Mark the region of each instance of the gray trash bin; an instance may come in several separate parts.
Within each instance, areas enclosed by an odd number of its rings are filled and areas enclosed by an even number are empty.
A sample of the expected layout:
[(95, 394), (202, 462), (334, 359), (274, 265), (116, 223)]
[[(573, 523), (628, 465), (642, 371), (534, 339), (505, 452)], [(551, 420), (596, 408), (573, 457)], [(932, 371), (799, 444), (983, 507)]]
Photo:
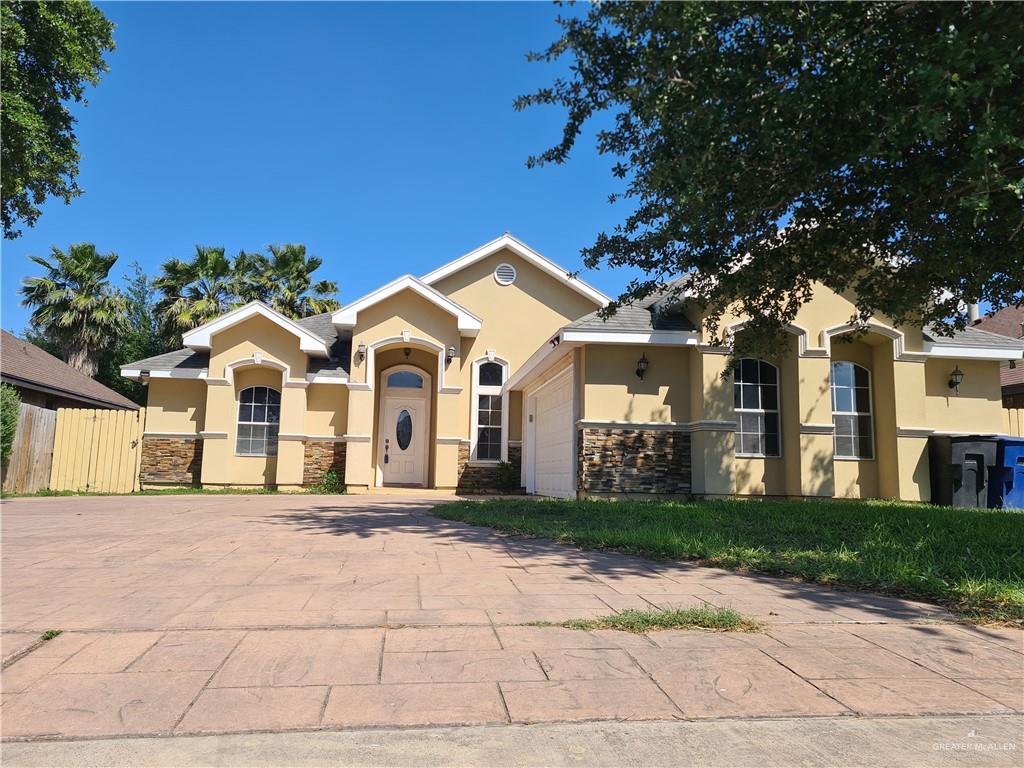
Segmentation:
[(960, 436), (933, 436), (929, 437), (929, 459), (931, 479), (932, 503), (964, 507), (987, 508), (989, 504), (989, 493), (990, 477), (996, 469), (998, 438), (974, 435)]

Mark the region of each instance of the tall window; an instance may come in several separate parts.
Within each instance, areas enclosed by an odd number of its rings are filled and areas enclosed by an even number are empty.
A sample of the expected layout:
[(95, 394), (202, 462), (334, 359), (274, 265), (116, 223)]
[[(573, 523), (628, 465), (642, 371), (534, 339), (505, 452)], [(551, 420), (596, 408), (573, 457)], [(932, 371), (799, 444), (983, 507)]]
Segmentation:
[(873, 434), (871, 404), (870, 375), (867, 369), (850, 362), (832, 362), (831, 385), (835, 448), (835, 457), (840, 458), (873, 459)]
[(734, 367), (734, 401), (738, 422), (736, 451), (739, 455), (776, 457), (780, 455), (779, 387), (777, 368), (770, 363), (754, 359), (744, 358)]
[(474, 458), (481, 461), (500, 461), (502, 452), (503, 412), (501, 392), (506, 369), (502, 364), (492, 361), (480, 362), (477, 367), (475, 384), (476, 416), (476, 442)]
[(242, 456), (277, 456), (280, 413), (280, 393), (276, 390), (266, 387), (251, 387), (243, 390), (239, 396), (239, 410), (237, 430), (236, 454)]

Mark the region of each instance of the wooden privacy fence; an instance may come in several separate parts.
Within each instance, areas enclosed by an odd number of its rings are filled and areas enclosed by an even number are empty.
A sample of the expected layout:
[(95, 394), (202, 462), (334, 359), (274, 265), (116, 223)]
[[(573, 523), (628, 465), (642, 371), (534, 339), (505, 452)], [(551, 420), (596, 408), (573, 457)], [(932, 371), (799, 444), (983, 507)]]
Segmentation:
[(1007, 425), (1006, 430), (1009, 435), (1019, 437), (1024, 437), (1024, 408), (1010, 408), (1004, 409)]
[(57, 490), (125, 493), (140, 490), (139, 482), (142, 436), (145, 420), (145, 411), (61, 408), (57, 413), (56, 428), (53, 444), (53, 459), (49, 479), (50, 489)]
[(3, 476), (3, 491), (10, 493), (29, 493), (48, 488), (50, 479), (57, 411), (21, 403), (16, 431), (9, 460)]

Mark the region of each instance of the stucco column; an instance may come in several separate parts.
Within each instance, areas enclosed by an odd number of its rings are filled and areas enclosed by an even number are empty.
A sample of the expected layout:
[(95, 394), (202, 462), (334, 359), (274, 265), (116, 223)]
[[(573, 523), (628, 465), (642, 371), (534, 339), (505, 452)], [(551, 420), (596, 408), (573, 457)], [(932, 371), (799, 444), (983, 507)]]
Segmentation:
[(834, 429), (832, 417), (830, 378), (830, 359), (826, 357), (800, 357), (798, 361), (799, 382), (798, 411), (800, 416), (799, 493), (804, 496), (834, 497), (835, 492), (834, 455)]
[(372, 485), (372, 444), (374, 408), (374, 392), (362, 386), (349, 388), (348, 427), (346, 433), (346, 460), (345, 481), (350, 493), (365, 490)]
[(306, 396), (307, 383), (289, 381), (284, 384), (281, 394), (278, 453), (276, 471), (276, 483), (279, 490), (292, 491), (301, 489), (302, 484), (305, 443), (303, 437), (305, 428)]
[(233, 483), (230, 474), (230, 461), (233, 449), (229, 436), (234, 434), (234, 424), (237, 417), (233, 385), (225, 380), (210, 380), (207, 385), (205, 413), (205, 428), (201, 434), (204, 440), (201, 479), (203, 485), (225, 485)]
[(927, 449), (929, 429), (925, 428), (927, 421), (925, 410), (925, 363), (912, 360), (898, 360), (893, 362), (893, 395), (895, 419), (896, 462), (891, 468), (879, 466), (880, 488), (883, 496), (890, 496), (909, 501), (929, 501), (931, 497), (930, 490), (930, 473)]
[(437, 437), (435, 448), (433, 487), (440, 490), (454, 490), (458, 484), (459, 460), (459, 448), (462, 436), (467, 431), (461, 425), (460, 415), (462, 411), (459, 388), (447, 388), (437, 394)]
[(732, 495), (735, 491), (734, 469), (735, 461), (735, 415), (731, 383), (721, 376), (727, 359), (725, 354), (706, 352), (694, 348), (689, 369), (691, 398), (690, 411), (692, 426), (691, 438), (692, 466), (692, 493), (696, 495), (715, 496)]

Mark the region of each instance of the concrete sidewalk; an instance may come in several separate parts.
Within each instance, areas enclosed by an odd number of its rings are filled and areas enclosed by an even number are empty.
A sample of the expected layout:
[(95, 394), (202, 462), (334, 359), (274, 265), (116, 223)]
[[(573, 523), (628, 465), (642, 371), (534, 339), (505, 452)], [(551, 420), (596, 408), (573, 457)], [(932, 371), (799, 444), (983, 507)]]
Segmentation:
[(972, 718), (809, 719), (631, 723), (620, 722), (549, 725), (293, 733), (21, 743), (3, 744), (4, 766), (84, 768), (88, 766), (143, 767), (217, 766), (255, 768), (287, 766), (459, 766), (487, 768), (542, 766), (585, 766), (592, 768), (691, 766), (705, 768), (771, 768), (778, 766), (873, 768), (880, 766), (939, 768), (968, 766), (1009, 768), (1021, 765), (1024, 742), (1024, 724), (1019, 716)]

